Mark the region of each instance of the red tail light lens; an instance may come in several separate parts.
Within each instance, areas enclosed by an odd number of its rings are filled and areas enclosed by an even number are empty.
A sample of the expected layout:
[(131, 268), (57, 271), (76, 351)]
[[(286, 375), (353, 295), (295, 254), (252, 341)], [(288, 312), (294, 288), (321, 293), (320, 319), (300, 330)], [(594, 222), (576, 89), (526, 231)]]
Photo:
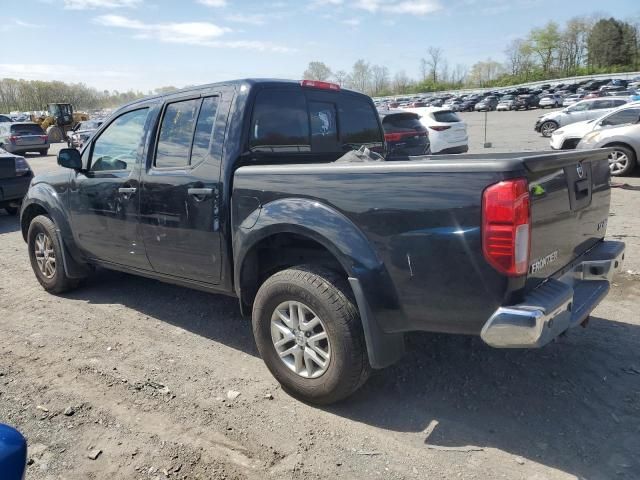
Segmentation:
[(401, 141), (402, 139), (416, 137), (424, 137), (428, 136), (427, 131), (419, 131), (414, 131), (401, 132), (389, 133), (384, 134), (385, 141)]
[(15, 143), (17, 141), (18, 137), (13, 135), (11, 136), (8, 137), (8, 138), (11, 143)]
[(482, 231), (483, 251), (486, 261), (500, 272), (509, 276), (518, 276), (526, 274), (528, 269), (530, 250), (530, 231), (531, 227), (530, 208), (530, 201), (527, 179), (520, 178), (500, 182), (489, 187), (483, 192), (482, 207)]
[(452, 127), (450, 126), (431, 126), (428, 128), (430, 128), (436, 131), (443, 131), (448, 129)]
[(339, 91), (341, 89), (339, 85), (334, 83), (318, 81), (310, 80), (303, 80), (300, 82), (301, 86), (306, 87), (322, 89), (328, 90)]

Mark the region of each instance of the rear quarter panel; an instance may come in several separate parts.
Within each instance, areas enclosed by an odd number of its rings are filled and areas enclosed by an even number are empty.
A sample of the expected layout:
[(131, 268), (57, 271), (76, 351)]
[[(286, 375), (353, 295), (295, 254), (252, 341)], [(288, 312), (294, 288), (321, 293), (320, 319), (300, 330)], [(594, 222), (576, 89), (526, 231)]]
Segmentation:
[[(502, 173), (474, 171), (431, 172), (405, 171), (401, 168), (381, 174), (377, 166), (347, 166), (242, 167), (235, 172), (233, 198), (255, 198), (263, 206), (282, 198), (298, 198), (311, 199), (332, 208), (351, 221), (366, 238), (384, 268), (380, 276), (380, 286), (388, 291), (398, 302), (396, 311), (391, 310), (382, 318), (378, 315), (378, 323), (387, 332), (422, 330), (456, 333), (478, 333), (488, 317), (503, 302), (508, 286), (508, 279), (497, 274), (483, 259), (481, 244), (481, 196), (485, 187), (502, 179)], [(234, 208), (234, 231), (248, 216), (257, 214), (254, 208)], [(350, 275), (359, 276), (353, 270)]]

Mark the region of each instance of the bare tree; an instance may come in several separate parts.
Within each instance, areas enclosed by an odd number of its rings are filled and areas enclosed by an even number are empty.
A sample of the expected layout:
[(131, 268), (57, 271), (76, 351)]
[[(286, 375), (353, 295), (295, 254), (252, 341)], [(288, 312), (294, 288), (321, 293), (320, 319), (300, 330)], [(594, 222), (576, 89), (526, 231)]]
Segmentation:
[(336, 83), (342, 87), (347, 86), (350, 82), (350, 78), (348, 74), (348, 73), (343, 70), (339, 70), (335, 72), (334, 71), (333, 77)]
[(427, 51), (428, 55), (426, 62), (430, 73), (431, 79), (434, 84), (438, 82), (438, 69), (443, 58), (443, 52), (441, 48), (429, 47)]
[(420, 76), (421, 74), (420, 81), (422, 82), (426, 82), (429, 71), (428, 68), (427, 60), (421, 57), (420, 62)]
[(371, 84), (371, 68), (369, 64), (362, 59), (358, 59), (355, 63), (352, 70), (351, 77), (351, 86), (356, 90), (362, 92), (368, 92)]
[(309, 63), (307, 68), (303, 74), (303, 78), (311, 80), (323, 81), (327, 81), (331, 78), (332, 74), (331, 70), (325, 63), (317, 61), (313, 61)]
[(404, 70), (400, 70), (395, 74), (393, 82), (393, 88), (396, 93), (405, 93), (408, 89), (411, 84), (411, 82), (409, 78)]
[(389, 85), (389, 69), (385, 66), (375, 65), (371, 67), (372, 87), (372, 92), (374, 95), (378, 95), (387, 90)]

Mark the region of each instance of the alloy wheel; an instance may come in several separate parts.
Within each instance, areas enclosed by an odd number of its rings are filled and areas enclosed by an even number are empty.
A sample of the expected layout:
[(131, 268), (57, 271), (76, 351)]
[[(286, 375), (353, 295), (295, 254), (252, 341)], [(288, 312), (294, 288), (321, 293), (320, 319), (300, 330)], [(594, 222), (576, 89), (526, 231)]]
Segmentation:
[(293, 372), (304, 378), (318, 378), (327, 371), (331, 360), (331, 348), (329, 338), (323, 321), (306, 305), (297, 301), (286, 301), (277, 306), (271, 317), (271, 336), (274, 347), (282, 362)]
[(628, 156), (623, 152), (618, 150), (614, 150), (608, 157), (609, 163), (609, 167), (612, 175), (618, 174), (624, 171), (627, 167), (629, 160)]
[(41, 274), (47, 278), (53, 278), (56, 273), (56, 258), (54, 249), (50, 237), (43, 232), (37, 234), (34, 244), (34, 251), (37, 264)]

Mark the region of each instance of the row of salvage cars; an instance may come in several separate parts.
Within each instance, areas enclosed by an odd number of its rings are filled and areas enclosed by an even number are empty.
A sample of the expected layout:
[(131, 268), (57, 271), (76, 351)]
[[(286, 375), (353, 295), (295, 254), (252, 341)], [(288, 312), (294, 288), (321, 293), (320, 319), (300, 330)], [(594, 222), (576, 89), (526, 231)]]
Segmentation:
[[(550, 145), (553, 150), (608, 148), (612, 149), (609, 158), (609, 167), (613, 176), (628, 176), (636, 169), (640, 151), (640, 101), (624, 102), (613, 108), (602, 109), (590, 118), (571, 121), (573, 117), (569, 113), (569, 119), (564, 119), (563, 124), (550, 132)], [(583, 101), (574, 105), (579, 106)]]

